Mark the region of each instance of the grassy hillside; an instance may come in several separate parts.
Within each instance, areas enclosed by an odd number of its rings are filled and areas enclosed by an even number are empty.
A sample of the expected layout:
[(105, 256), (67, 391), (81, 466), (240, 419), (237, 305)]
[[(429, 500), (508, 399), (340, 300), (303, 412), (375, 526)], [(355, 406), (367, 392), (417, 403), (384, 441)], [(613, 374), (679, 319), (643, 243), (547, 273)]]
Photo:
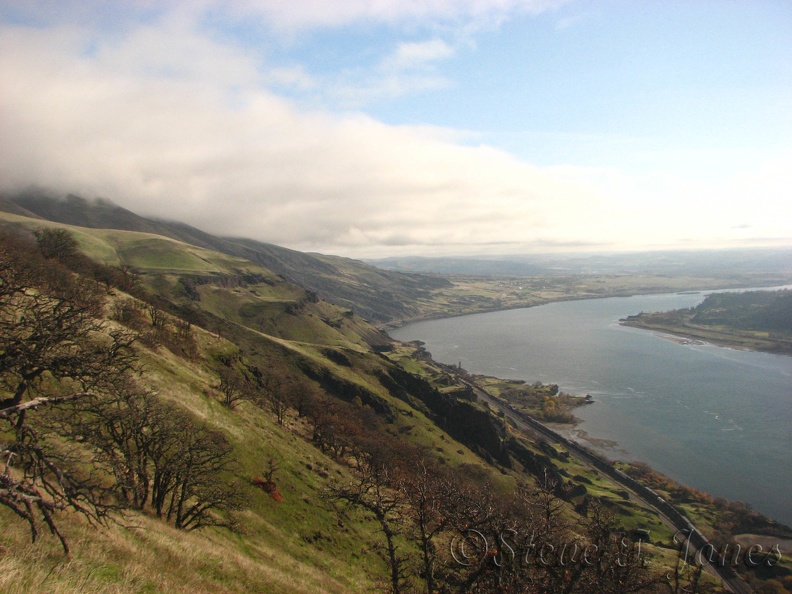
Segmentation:
[(244, 258), (317, 293), (325, 299), (337, 305), (355, 310), (359, 315), (376, 323), (418, 315), (419, 309), (411, 304), (414, 299), (428, 296), (432, 289), (450, 286), (448, 281), (431, 276), (385, 271), (355, 260), (304, 253), (274, 245), (245, 239), (220, 238), (178, 222), (156, 221), (147, 219), (105, 200), (88, 201), (76, 196), (58, 197), (44, 191), (30, 190), (10, 197), (0, 204), (0, 210), (7, 210), (15, 214), (34, 213), (38, 217), (55, 222), (91, 228), (101, 228), (152, 233), (195, 246), (232, 256)]
[[(22, 525), (3, 509), (3, 545), (6, 553), (0, 561), (0, 590), (6, 592), (188, 591), (193, 592), (333, 592), (371, 592), (383, 564), (374, 553), (366, 552), (374, 546), (370, 526), (362, 518), (350, 517), (341, 531), (334, 507), (322, 497), (331, 477), (339, 481), (349, 477), (349, 469), (305, 443), (298, 430), (276, 425), (262, 410), (245, 402), (233, 411), (221, 405), (216, 395), (216, 380), (201, 358), (198, 362), (187, 361), (161, 349), (140, 349), (147, 384), (164, 398), (224, 432), (232, 442), (244, 508), (234, 514), (237, 530), (211, 529), (195, 532), (180, 531), (147, 515), (130, 511), (98, 533), (74, 513), (63, 517), (66, 536), (72, 541), (73, 557), (64, 557), (55, 539), (45, 536), (41, 543), (32, 544)], [(284, 498), (279, 503), (250, 483), (252, 478), (261, 474), (269, 457), (281, 464), (275, 479)], [(233, 346), (208, 333), (195, 330), (202, 354)], [(357, 572), (351, 559), (365, 559), (372, 572)]]
[[(111, 264), (134, 264), (141, 273), (144, 286), (159, 289), (166, 298), (160, 305), (188, 303), (200, 311), (209, 330), (196, 326), (191, 330), (199, 351), (191, 359), (176, 355), (162, 345), (143, 343), (136, 349), (144, 368), (144, 382), (162, 398), (220, 430), (232, 441), (245, 508), (234, 517), (238, 530), (208, 529), (204, 532), (186, 534), (136, 512), (127, 512), (120, 524), (110, 524), (97, 535), (77, 513), (63, 513), (64, 532), (73, 544), (74, 559), (63, 557), (53, 536), (33, 545), (25, 529), (0, 505), (3, 523), (14, 527), (3, 532), (0, 577), (3, 592), (35, 592), (45, 583), (48, 591), (225, 591), (308, 592), (373, 591), (386, 568), (377, 552), (376, 529), (359, 512), (346, 512), (341, 529), (336, 506), (326, 500), (327, 486), (351, 478), (349, 466), (311, 445), (307, 421), (291, 411), (281, 426), (262, 408), (244, 400), (234, 409), (222, 406), (212, 362), (219, 353), (245, 351), (246, 361), (281, 377), (294, 379), (292, 390), (350, 398), (352, 393), (380, 406), (384, 416), (390, 417), (390, 432), (410, 437), (427, 449), (440, 450), (453, 440), (430, 420), (401, 401), (394, 400), (376, 377), (389, 363), (371, 352), (368, 342), (383, 343), (383, 335), (363, 321), (327, 303), (310, 297), (308, 292), (251, 263), (150, 234), (68, 227), (87, 254)], [(493, 469), (461, 443), (442, 454), (444, 464), (482, 469), (478, 473), (489, 474)], [(278, 462), (277, 485), (283, 499), (279, 502), (250, 484), (271, 457)], [(177, 293), (179, 279), (201, 279), (197, 300)], [(55, 225), (5, 214), (5, 222), (29, 229)], [(110, 313), (116, 304), (137, 300), (116, 290), (105, 307)], [(144, 304), (140, 304), (144, 335), (149, 324)]]
[[(133, 231), (152, 234), (256, 264), (379, 326), (419, 319), (476, 313), (508, 308), (529, 307), (559, 300), (735, 287), (780, 285), (792, 281), (784, 252), (769, 254), (677, 254), (547, 257), (547, 266), (495, 266), (482, 260), (473, 267), (444, 268), (449, 271), (468, 271), (464, 274), (427, 274), (379, 268), (360, 261), (342, 257), (305, 253), (250, 239), (217, 237), (183, 223), (147, 219), (105, 200), (88, 201), (73, 195), (61, 197), (39, 190), (30, 190), (0, 200), (0, 211), (85, 227)], [(195, 270), (196, 262), (189, 260), (179, 262), (172, 253), (160, 259)], [(128, 261), (148, 265), (145, 255), (130, 250)]]
[[(134, 379), (174, 416), (187, 415), (195, 425), (218, 433), (229, 445), (233, 462), (216, 486), (235, 485), (236, 504), (212, 513), (218, 525), (193, 531), (181, 530), (146, 506), (126, 509), (97, 530), (69, 505), (54, 515), (72, 550), (68, 557), (43, 523), (35, 544), (25, 522), (0, 504), (0, 590), (4, 592), (175, 592), (365, 592), (428, 589), (418, 525), (419, 493), (442, 492), (431, 500), (437, 532), (430, 550), (439, 581), (450, 591), (462, 591), (471, 583), (480, 591), (499, 591), (499, 580), (544, 579), (576, 584), (572, 592), (604, 592), (588, 572), (552, 571), (532, 565), (530, 577), (519, 572), (501, 576), (485, 550), (479, 568), (454, 561), (452, 543), (471, 525), (495, 538), (508, 526), (522, 536), (542, 534), (554, 545), (600, 538), (598, 547), (614, 547), (626, 529), (651, 530), (651, 541), (642, 548), (652, 559), (629, 579), (648, 578), (674, 565), (673, 532), (655, 511), (598, 470), (515, 425), (480, 399), (452, 369), (433, 362), (418, 346), (395, 343), (349, 309), (324, 301), (315, 293), (254, 262), (144, 231), (126, 231), (68, 226), (8, 213), (0, 218), (7, 229), (22, 231), (23, 253), (0, 249), (5, 266), (30, 257), (36, 271), (26, 288), (2, 303), (3, 322), (13, 329), (26, 323), (14, 304), (31, 301), (75, 277), (103, 303), (89, 340), (105, 345), (115, 333), (131, 333), (140, 372)], [(45, 228), (68, 231), (89, 260), (76, 256), (43, 260), (28, 235)], [(103, 485), (112, 483), (112, 468), (103, 457), (89, 465), (90, 441), (83, 435), (68, 447), (81, 457), (76, 470), (95, 468)], [(44, 436), (49, 423), (77, 422), (59, 405), (30, 409), (25, 420)], [(0, 414), (10, 406), (10, 371), (18, 363), (9, 346), (1, 348)], [(55, 396), (84, 380), (60, 379), (53, 372), (38, 388), (44, 396)], [(24, 446), (12, 425), (3, 420), (0, 442)], [(351, 281), (368, 270), (346, 262)], [(70, 434), (57, 431), (50, 444), (56, 450)], [(12, 461), (6, 476), (16, 479), (24, 469)], [(493, 392), (506, 399), (509, 391), (492, 380)], [(0, 281), (3, 294), (18, 273)], [(702, 502), (696, 514), (715, 513)], [(656, 581), (642, 591), (664, 591)], [(92, 412), (78, 408), (77, 421)]]

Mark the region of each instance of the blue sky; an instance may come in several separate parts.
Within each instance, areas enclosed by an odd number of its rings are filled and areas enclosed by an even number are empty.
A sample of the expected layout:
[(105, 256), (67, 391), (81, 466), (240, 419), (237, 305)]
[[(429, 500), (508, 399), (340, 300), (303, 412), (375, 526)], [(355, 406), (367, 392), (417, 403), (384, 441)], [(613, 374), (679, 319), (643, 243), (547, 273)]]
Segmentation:
[(140, 213), (180, 219), (216, 233), (247, 236), (300, 249), (359, 256), (518, 253), (564, 249), (643, 249), (792, 244), (792, 3), (783, 0), (703, 1), (633, 0), (358, 0), (118, 1), (0, 1), (0, 130), (0, 181), (7, 190), (35, 183), (61, 191), (107, 197)]

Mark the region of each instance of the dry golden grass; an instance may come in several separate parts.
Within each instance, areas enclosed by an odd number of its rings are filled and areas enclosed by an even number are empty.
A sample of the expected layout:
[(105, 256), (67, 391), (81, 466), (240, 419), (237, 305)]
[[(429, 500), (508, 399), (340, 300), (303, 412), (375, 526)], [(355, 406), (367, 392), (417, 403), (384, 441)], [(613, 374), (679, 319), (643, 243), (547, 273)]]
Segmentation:
[[(136, 514), (127, 518), (130, 527), (111, 526), (98, 532), (73, 515), (65, 514), (62, 521), (74, 551), (71, 558), (64, 556), (55, 538), (45, 533), (36, 544), (31, 543), (24, 525), (14, 520), (6, 510), (0, 510), (0, 524), (2, 528), (0, 562), (0, 591), (7, 594), (48, 592), (52, 594), (81, 593), (185, 592), (198, 593), (270, 592), (274, 593), (369, 592), (372, 587), (365, 574), (335, 578), (315, 564), (301, 561), (279, 547), (266, 544), (262, 539), (251, 540), (242, 535), (219, 529), (196, 532), (179, 531), (157, 520)], [(333, 560), (328, 558), (321, 561), (332, 570)], [(245, 520), (256, 523), (261, 520), (248, 516)]]

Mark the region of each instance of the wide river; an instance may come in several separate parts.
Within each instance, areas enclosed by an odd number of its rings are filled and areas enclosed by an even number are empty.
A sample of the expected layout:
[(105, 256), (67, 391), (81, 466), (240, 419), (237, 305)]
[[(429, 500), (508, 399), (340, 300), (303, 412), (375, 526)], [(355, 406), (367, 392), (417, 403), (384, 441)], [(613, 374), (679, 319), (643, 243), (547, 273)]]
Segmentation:
[(788, 525), (792, 525), (792, 357), (703, 345), (679, 344), (650, 331), (620, 326), (617, 320), (644, 311), (662, 311), (694, 306), (704, 298), (704, 294), (670, 294), (562, 302), (529, 308), (414, 323), (388, 332), (398, 341), (422, 340), (437, 361), (461, 364), (470, 373), (558, 384), (563, 391), (579, 395), (592, 394), (596, 403), (576, 409), (574, 414), (584, 421), (569, 435), (596, 448), (612, 459), (641, 460), (679, 482), (731, 500), (745, 501), (755, 509)]

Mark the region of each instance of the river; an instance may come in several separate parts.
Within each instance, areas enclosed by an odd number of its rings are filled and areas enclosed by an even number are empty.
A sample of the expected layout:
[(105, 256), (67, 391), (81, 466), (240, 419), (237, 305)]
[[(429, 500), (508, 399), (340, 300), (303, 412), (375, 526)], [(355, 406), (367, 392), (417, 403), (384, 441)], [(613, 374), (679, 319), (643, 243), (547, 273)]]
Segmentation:
[(413, 323), (389, 332), (398, 341), (422, 340), (437, 361), (461, 364), (470, 373), (558, 384), (563, 391), (579, 395), (591, 394), (596, 403), (574, 410), (582, 423), (568, 434), (614, 459), (640, 460), (682, 483), (728, 499), (745, 501), (755, 509), (789, 526), (792, 521), (792, 357), (705, 345), (680, 344), (651, 331), (621, 326), (617, 320), (645, 311), (663, 311), (693, 306), (703, 300), (703, 294), (669, 294), (561, 302), (535, 307)]

